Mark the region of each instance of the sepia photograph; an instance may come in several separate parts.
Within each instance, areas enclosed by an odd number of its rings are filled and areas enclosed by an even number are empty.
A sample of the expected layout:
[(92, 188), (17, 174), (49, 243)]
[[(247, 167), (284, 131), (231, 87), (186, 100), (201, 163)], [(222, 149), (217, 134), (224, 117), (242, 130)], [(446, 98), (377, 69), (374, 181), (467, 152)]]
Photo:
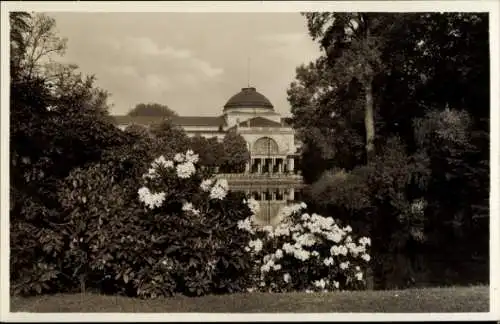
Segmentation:
[(473, 319), (498, 317), (493, 277), (498, 268), (498, 196), (498, 114), (499, 102), (498, 1), (425, 1), (412, 8), (411, 1), (344, 1), (310, 4), (299, 2), (219, 2), (209, 6), (200, 2), (73, 2), (8, 2), (2, 2), (2, 160), (1, 212), (2, 218), (2, 321), (25, 319), (57, 321), (69, 318), (107, 320), (106, 313), (130, 313), (118, 320), (142, 320), (138, 313), (158, 314), (154, 320), (169, 321), (168, 314), (183, 314), (192, 321), (280, 319), (373, 320), (381, 314), (400, 321), (449, 319), (448, 313)]

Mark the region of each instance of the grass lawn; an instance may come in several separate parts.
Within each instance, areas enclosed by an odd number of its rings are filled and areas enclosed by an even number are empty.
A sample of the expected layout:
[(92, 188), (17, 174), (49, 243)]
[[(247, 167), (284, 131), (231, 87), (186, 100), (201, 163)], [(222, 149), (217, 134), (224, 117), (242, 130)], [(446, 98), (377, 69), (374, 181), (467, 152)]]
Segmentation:
[(473, 287), (434, 288), (385, 291), (365, 291), (321, 293), (291, 293), (281, 294), (259, 293), (236, 294), (220, 296), (207, 296), (194, 298), (182, 297), (164, 298), (152, 300), (145, 300), (115, 296), (108, 296), (93, 294), (65, 294), (26, 298), (11, 297), (11, 312), (157, 312), (161, 313), (194, 312), (213, 313), (222, 312), (249, 313), (247, 312), (281, 313), (300, 312), (304, 313), (353, 312), (489, 312), (489, 289), (486, 285)]

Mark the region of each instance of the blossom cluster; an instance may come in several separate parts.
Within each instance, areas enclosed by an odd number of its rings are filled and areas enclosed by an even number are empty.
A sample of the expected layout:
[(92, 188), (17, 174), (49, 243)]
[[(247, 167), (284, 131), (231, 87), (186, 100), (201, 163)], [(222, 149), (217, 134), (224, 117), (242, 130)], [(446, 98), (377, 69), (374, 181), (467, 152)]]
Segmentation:
[[(269, 226), (260, 227), (253, 224), (251, 217), (239, 222), (238, 227), (251, 233), (253, 237), (246, 249), (258, 259), (259, 268), (260, 286), (264, 288), (284, 290), (291, 289), (305, 289), (313, 291), (320, 291), (346, 288), (350, 286), (364, 284), (364, 274), (362, 268), (371, 259), (367, 251), (372, 241), (366, 237), (361, 237), (356, 241), (352, 235), (352, 228), (348, 226), (341, 227), (332, 217), (324, 217), (314, 213), (310, 215), (303, 212), (307, 205), (302, 203), (288, 206), (280, 211), (282, 222), (275, 227)], [(311, 278), (305, 287), (298, 287), (305, 281), (298, 278), (308, 272), (312, 273), (306, 277)]]
[(200, 213), (200, 211), (199, 210), (194, 208), (193, 204), (189, 202), (185, 202), (182, 207), (182, 210), (186, 212), (190, 212), (194, 214), (195, 215), (199, 215)]
[(211, 192), (209, 194), (210, 199), (217, 199), (221, 200), (225, 198), (227, 194), (229, 188), (228, 183), (226, 179), (206, 179), (201, 182), (200, 187), (203, 191), (207, 192)]
[(157, 208), (161, 206), (163, 203), (165, 199), (165, 192), (153, 193), (146, 187), (143, 187), (138, 190), (139, 200), (145, 204), (145, 205), (151, 209)]
[(199, 158), (198, 154), (196, 154), (191, 150), (187, 150), (186, 154), (180, 153), (176, 154), (173, 160), (167, 160), (163, 155), (157, 158), (151, 163), (151, 167), (149, 168), (148, 173), (144, 174), (142, 178), (149, 179), (156, 179), (159, 175), (159, 168), (168, 169), (175, 168), (178, 177), (184, 179), (190, 178), (196, 171), (195, 164), (198, 162)]

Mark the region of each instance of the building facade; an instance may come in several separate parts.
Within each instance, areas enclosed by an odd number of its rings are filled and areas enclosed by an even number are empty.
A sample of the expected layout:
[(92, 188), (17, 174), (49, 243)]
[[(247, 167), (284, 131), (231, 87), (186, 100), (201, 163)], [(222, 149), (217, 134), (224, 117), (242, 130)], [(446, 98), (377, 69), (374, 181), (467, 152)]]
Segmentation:
[[(182, 127), (189, 137), (198, 135), (208, 138), (216, 137), (218, 140), (222, 140), (228, 131), (234, 130), (245, 139), (251, 157), (246, 164), (245, 172), (241, 174), (218, 175), (227, 179), (232, 190), (238, 190), (246, 192), (261, 202), (262, 218), (264, 223), (274, 223), (273, 218), (278, 213), (279, 209), (296, 198), (294, 194), (302, 183), (302, 179), (295, 169), (300, 143), (296, 139), (295, 132), (287, 120), (274, 110), (274, 107), (268, 99), (253, 87), (247, 87), (231, 97), (223, 107), (221, 116), (177, 116), (172, 118), (173, 124)], [(115, 116), (116, 125), (122, 129), (134, 124), (147, 127), (158, 121), (158, 117), (140, 116)]]
[[(248, 87), (231, 97), (223, 107), (222, 115), (210, 117), (200, 116), (178, 116), (171, 118), (174, 124), (183, 128), (190, 137), (198, 135), (208, 138), (215, 137), (222, 140), (228, 130), (234, 130), (246, 140), (251, 157), (247, 164), (245, 173), (295, 173), (295, 161), (300, 144), (296, 139), (294, 130), (280, 114), (276, 112), (270, 101), (253, 87)], [(158, 120), (158, 117), (142, 116), (115, 116), (115, 120), (119, 128), (124, 129), (130, 125), (135, 124), (147, 126)]]

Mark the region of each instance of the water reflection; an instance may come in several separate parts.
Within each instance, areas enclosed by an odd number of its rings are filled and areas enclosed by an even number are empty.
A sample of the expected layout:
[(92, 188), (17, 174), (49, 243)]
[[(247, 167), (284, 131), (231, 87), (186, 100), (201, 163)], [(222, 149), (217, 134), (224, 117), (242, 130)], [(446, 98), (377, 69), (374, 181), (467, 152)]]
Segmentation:
[(249, 188), (245, 190), (237, 190), (249, 195), (260, 202), (260, 212), (256, 217), (257, 222), (262, 225), (276, 225), (279, 221), (278, 215), (280, 210), (284, 207), (301, 201), (302, 189), (298, 186), (292, 186), (285, 188), (281, 187), (259, 188)]

